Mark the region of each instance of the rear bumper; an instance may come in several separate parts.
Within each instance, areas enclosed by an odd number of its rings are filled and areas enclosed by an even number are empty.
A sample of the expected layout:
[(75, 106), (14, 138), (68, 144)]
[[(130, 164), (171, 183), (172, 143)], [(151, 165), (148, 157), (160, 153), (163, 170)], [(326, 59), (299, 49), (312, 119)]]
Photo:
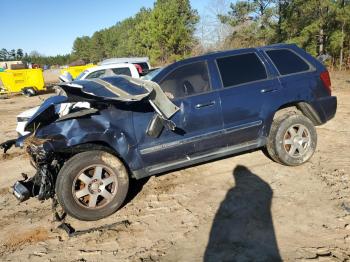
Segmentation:
[(333, 96), (329, 96), (327, 97), (323, 97), (318, 99), (312, 103), (311, 103), (313, 108), (314, 108), (317, 113), (319, 120), (320, 124), (323, 124), (330, 120), (335, 116), (337, 109), (337, 97)]

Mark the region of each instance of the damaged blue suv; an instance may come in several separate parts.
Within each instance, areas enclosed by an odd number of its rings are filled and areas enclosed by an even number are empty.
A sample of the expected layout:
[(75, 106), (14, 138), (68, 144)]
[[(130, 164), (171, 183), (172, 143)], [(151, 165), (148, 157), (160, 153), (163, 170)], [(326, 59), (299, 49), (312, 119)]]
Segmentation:
[(331, 84), (328, 71), (319, 61), (295, 45), (280, 44), (271, 46), (218, 52), (179, 61), (153, 73), (148, 81), (118, 76), (59, 84), (65, 95), (52, 97), (45, 101), (27, 123), (26, 128), (31, 134), (2, 144), (6, 150), (13, 144), (24, 147), (30, 155), (37, 172), (34, 176), (14, 183), (14, 195), (22, 201), (34, 196), (40, 200), (55, 198), (69, 215), (82, 220), (98, 220), (114, 213), (123, 203), (128, 192), (130, 178), (138, 179), (253, 149), (264, 148), (273, 160), (284, 165), (294, 166), (302, 164), (309, 160), (315, 151), (317, 142), (316, 126), (324, 124), (336, 114), (337, 100), (331, 93)]

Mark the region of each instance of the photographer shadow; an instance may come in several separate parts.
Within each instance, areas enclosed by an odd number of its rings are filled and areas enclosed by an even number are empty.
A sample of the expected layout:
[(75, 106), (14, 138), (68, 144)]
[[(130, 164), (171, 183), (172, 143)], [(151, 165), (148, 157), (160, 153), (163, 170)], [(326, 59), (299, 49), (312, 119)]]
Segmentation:
[(264, 181), (253, 173), (247, 168), (243, 166), (238, 166), (234, 169), (233, 174), (235, 181), (235, 186), (229, 190), (216, 215), (211, 230), (209, 240), (204, 256), (204, 261), (208, 262), (215, 261), (282, 261), (279, 251), (275, 235), (271, 213), (271, 204), (273, 192), (270, 186)]

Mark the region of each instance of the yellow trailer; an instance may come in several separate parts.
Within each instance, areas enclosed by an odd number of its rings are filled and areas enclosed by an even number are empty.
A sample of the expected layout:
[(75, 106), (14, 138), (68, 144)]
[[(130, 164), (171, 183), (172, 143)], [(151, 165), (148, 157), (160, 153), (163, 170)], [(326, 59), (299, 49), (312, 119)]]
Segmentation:
[(61, 74), (64, 74), (66, 72), (70, 73), (73, 79), (74, 79), (81, 73), (87, 69), (95, 66), (96, 65), (92, 64), (93, 63), (81, 66), (73, 66), (63, 69), (61, 69)]
[(2, 93), (17, 93), (21, 92), (26, 95), (30, 96), (34, 95), (39, 91), (45, 90), (45, 86), (42, 69), (21, 69), (17, 70), (7, 70), (3, 72), (0, 72), (0, 82), (3, 84), (0, 87), (2, 89)]

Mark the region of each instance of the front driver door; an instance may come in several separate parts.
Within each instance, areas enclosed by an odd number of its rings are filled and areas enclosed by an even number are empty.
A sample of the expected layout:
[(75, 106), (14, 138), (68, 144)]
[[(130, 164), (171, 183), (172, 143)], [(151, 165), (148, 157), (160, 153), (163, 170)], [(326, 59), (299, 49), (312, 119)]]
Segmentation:
[(178, 165), (191, 161), (191, 156), (206, 151), (215, 146), (215, 137), (222, 132), (223, 126), (223, 122), (221, 114), (221, 108), (219, 95), (217, 91), (212, 90), (209, 76), (207, 63), (202, 61), (181, 66), (172, 71), (161, 81), (160, 85), (163, 90), (180, 109), (171, 119), (177, 126), (176, 132), (165, 129), (158, 138), (151, 137), (146, 134), (146, 129), (155, 112), (134, 112), (134, 123), (138, 144), (140, 154), (144, 165), (150, 173), (155, 173), (160, 171), (164, 171)]

